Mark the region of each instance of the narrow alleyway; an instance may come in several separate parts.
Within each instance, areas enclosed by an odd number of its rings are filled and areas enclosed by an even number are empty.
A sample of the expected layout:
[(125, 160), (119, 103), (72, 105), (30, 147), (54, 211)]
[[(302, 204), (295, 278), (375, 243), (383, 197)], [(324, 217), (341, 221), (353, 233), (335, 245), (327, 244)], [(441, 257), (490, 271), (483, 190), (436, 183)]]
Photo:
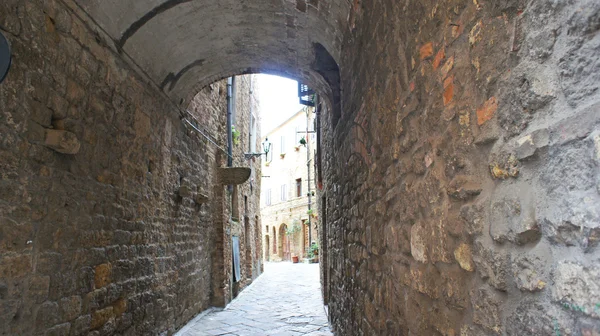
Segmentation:
[[(250, 335), (425, 336), (438, 335), (484, 336), (600, 336), (600, 0), (270, 0), (0, 0), (0, 336), (77, 335)], [(292, 98), (311, 108), (314, 118), (291, 121), (276, 134), (262, 126), (264, 120), (284, 120), (283, 109), (264, 115), (259, 94), (281, 99), (251, 78), (261, 73), (297, 80)], [(321, 266), (287, 263), (262, 265), (268, 260), (307, 257), (305, 248), (318, 249)], [(263, 216), (266, 203), (279, 208)], [(319, 281), (328, 306), (324, 313)]]
[(264, 274), (258, 279), (224, 310), (213, 311), (207, 314), (200, 315), (189, 323), (175, 335), (180, 336), (232, 335), (247, 336), (288, 336), (301, 335), (320, 336), (331, 335), (321, 298), (318, 264), (266, 263)]

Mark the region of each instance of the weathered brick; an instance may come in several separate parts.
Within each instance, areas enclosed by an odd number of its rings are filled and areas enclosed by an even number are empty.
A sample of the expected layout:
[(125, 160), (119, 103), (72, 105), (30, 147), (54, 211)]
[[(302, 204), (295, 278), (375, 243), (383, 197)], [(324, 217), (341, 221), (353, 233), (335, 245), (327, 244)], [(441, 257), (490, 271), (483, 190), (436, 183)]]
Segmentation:
[(81, 311), (82, 304), (82, 300), (80, 296), (73, 296), (68, 298), (64, 298), (60, 300), (59, 304), (62, 316), (61, 321), (72, 321), (80, 315)]
[(58, 323), (60, 318), (59, 315), (59, 305), (55, 302), (46, 301), (40, 305), (36, 312), (36, 316), (35, 323), (36, 325), (41, 331)]
[(472, 46), (473, 45), (478, 42), (481, 38), (481, 37), (483, 22), (480, 20), (474, 25), (470, 31), (469, 36), (469, 42)]
[(452, 69), (454, 65), (454, 56), (450, 56), (446, 61), (442, 67), (440, 68), (441, 78), (444, 79), (446, 78), (448, 74)]
[(301, 12), (306, 12), (307, 7), (306, 2), (305, 0), (296, 0), (296, 9)]
[(127, 302), (126, 300), (121, 298), (115, 302), (113, 306), (115, 315), (118, 317), (119, 316), (126, 312), (127, 308)]
[(22, 277), (30, 273), (32, 268), (30, 255), (19, 255), (17, 256), (8, 256), (0, 258), (0, 278), (17, 278)]
[(90, 329), (92, 319), (90, 315), (86, 315), (78, 318), (74, 321), (71, 324), (70, 336), (77, 336), (86, 335)]
[(71, 323), (64, 323), (55, 326), (49, 329), (48, 330), (45, 334), (47, 336), (69, 336), (71, 327)]
[(114, 311), (112, 306), (103, 309), (97, 310), (96, 311), (92, 313), (91, 323), (90, 326), (91, 329), (97, 329), (101, 327), (106, 323), (112, 318), (114, 317)]
[(438, 70), (437, 69), (441, 63), (445, 58), (445, 49), (443, 46), (437, 53), (433, 61), (433, 66), (434, 70)]
[(463, 200), (471, 198), (480, 194), (482, 190), (481, 184), (475, 177), (460, 175), (454, 178), (449, 184), (447, 188), (447, 191), (449, 195), (458, 199)]
[(112, 280), (112, 265), (108, 263), (106, 264), (102, 264), (95, 267), (95, 273), (94, 278), (95, 288), (98, 289), (107, 286)]
[(486, 101), (481, 107), (477, 109), (477, 121), (478, 125), (482, 125), (493, 117), (498, 107), (498, 103), (496, 97), (492, 97)]
[(432, 56), (433, 54), (433, 45), (432, 41), (421, 46), (419, 50), (420, 59), (423, 60)]
[(463, 243), (454, 251), (454, 255), (456, 260), (462, 268), (468, 271), (473, 271), (474, 269), (474, 264), (472, 258), (472, 253), (471, 249), (469, 245)]
[(443, 101), (444, 105), (448, 105), (453, 100), (454, 94), (454, 81), (453, 83), (454, 78), (452, 76), (447, 78), (444, 82), (444, 88)]
[(33, 300), (38, 303), (44, 302), (48, 297), (50, 280), (50, 276), (35, 276), (30, 279), (28, 292), (28, 296)]
[(67, 83), (67, 88), (66, 99), (70, 102), (75, 104), (79, 103), (83, 100), (86, 95), (86, 93), (84, 89), (81, 85), (76, 82), (72, 80), (68, 80)]
[(66, 99), (62, 95), (55, 91), (50, 91), (49, 97), (49, 101), (48, 105), (52, 111), (52, 119), (62, 119), (67, 117), (68, 103)]
[(45, 104), (35, 100), (31, 100), (29, 103), (29, 116), (31, 120), (41, 125), (42, 126), (47, 127), (51, 126), (51, 122), (53, 113)]
[(473, 322), (486, 328), (488, 332), (497, 335), (502, 335), (501, 314), (502, 300), (497, 295), (486, 288), (475, 290), (472, 294), (472, 303), (476, 308), (473, 318)]

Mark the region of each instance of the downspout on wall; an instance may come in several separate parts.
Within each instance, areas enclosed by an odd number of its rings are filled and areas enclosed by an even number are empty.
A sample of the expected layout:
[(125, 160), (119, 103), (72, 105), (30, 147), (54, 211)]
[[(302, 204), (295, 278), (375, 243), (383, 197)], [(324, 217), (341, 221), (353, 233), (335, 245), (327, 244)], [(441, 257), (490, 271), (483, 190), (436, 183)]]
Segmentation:
[[(308, 186), (307, 190), (308, 202), (308, 211), (310, 212), (312, 208), (311, 187), (311, 166), (312, 162), (311, 158), (310, 137), (310, 108), (306, 106), (306, 116), (307, 120), (306, 129), (306, 137), (307, 159), (307, 180)], [(311, 214), (308, 215), (308, 228), (309, 246), (312, 246), (312, 231)]]
[(232, 153), (233, 143), (232, 122), (233, 88), (232, 90), (233, 82), (233, 77), (229, 77), (227, 80), (227, 126), (228, 160), (227, 167), (233, 167)]
[(318, 190), (322, 190), (323, 188), (322, 160), (321, 141), (321, 113), (322, 105), (319, 100), (319, 96), (316, 94), (316, 106), (315, 110), (316, 116), (315, 115), (316, 123), (315, 127), (316, 137), (316, 152), (317, 150), (316, 157), (316, 178), (317, 182), (316, 185)]
[[(232, 118), (233, 108), (233, 77), (229, 77), (227, 81), (227, 149), (228, 153), (227, 166), (232, 168), (233, 164), (232, 154), (233, 146)], [(232, 220), (232, 212), (230, 212), (227, 228), (224, 230), (228, 241), (232, 250), (232, 266), (234, 266), (233, 253), (233, 239), (231, 230)], [(229, 285), (228, 290), (229, 288), (228, 296), (231, 300), (234, 296), (234, 273), (232, 268), (231, 274), (228, 278)], [(229, 205), (231, 210), (233, 210), (233, 190), (234, 186), (228, 184), (227, 188), (229, 196)]]

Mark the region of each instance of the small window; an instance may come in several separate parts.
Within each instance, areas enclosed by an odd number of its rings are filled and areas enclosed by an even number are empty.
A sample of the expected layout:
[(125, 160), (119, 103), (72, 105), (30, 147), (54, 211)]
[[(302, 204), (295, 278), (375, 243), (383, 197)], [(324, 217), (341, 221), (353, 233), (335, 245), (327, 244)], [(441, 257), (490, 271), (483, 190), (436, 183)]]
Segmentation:
[(302, 180), (303, 179), (299, 178), (297, 179), (296, 180), (296, 197), (301, 197), (302, 195)]
[(285, 185), (281, 185), (281, 201), (286, 201), (287, 199), (287, 185), (283, 184)]
[(271, 205), (271, 189), (268, 189), (266, 192), (266, 197), (265, 201), (267, 206)]
[(280, 141), (280, 154), (284, 154), (286, 153), (285, 150), (286, 149), (285, 144), (285, 136), (281, 136)]

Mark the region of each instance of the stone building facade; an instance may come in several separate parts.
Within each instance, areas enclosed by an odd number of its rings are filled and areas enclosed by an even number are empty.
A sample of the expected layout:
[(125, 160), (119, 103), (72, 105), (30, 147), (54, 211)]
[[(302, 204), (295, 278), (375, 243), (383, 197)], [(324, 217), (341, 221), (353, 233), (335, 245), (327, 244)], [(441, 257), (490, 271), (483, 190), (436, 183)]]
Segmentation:
[[(5, 0), (0, 3), (0, 29), (11, 43), (14, 59), (12, 70), (0, 87), (0, 329), (3, 334), (119, 334), (152, 335), (171, 332), (213, 302), (225, 303), (237, 290), (230, 280), (229, 256), (213, 266), (220, 245), (229, 254), (230, 235), (241, 227), (229, 223), (228, 188), (216, 186), (216, 173), (227, 157), (183, 123), (186, 109), (200, 90), (207, 100), (224, 101), (206, 86), (229, 76), (263, 71), (298, 78), (319, 92), (325, 105), (321, 114), (323, 189), (319, 197), (321, 225), (321, 262), (330, 318), (337, 335), (594, 335), (600, 333), (599, 297), (600, 110), (600, 3), (596, 0), (415, 0), (175, 1)], [(217, 136), (224, 136), (222, 114), (216, 114), (214, 124), (203, 124)], [(212, 224), (218, 214), (221, 233)]]
[[(308, 249), (312, 241), (318, 242), (318, 213), (315, 202), (316, 198), (314, 159), (314, 154), (316, 146), (316, 137), (314, 131), (314, 112), (312, 108), (306, 108), (299, 111), (264, 136), (272, 145), (267, 159), (263, 163), (262, 170), (265, 177), (262, 181), (261, 192), (261, 209), (264, 259), (272, 261), (290, 261), (292, 256), (297, 256), (300, 260), (308, 257)], [(309, 215), (309, 192), (312, 211)], [(306, 139), (306, 146), (300, 143), (301, 139)], [(310, 177), (307, 169), (310, 164)], [(309, 224), (311, 228), (309, 233)]]
[[(208, 141), (214, 141), (213, 145), (218, 147), (218, 160), (214, 162), (217, 168), (227, 166), (227, 86), (231, 85), (231, 104), (233, 137), (232, 160), (232, 167), (249, 167), (251, 170), (249, 179), (242, 184), (223, 187), (222, 183), (214, 183), (213, 189), (218, 203), (213, 219), (215, 224), (214, 245), (212, 249), (212, 287), (211, 306), (224, 307), (244, 288), (260, 275), (263, 269), (261, 249), (262, 243), (260, 232), (260, 203), (261, 163), (260, 158), (247, 158), (244, 154), (254, 152), (260, 145), (260, 119), (256, 77), (251, 75), (233, 77), (229, 85), (226, 80), (217, 82), (202, 90), (192, 101), (188, 109), (193, 116), (194, 126), (193, 130)], [(234, 279), (233, 250), (232, 241), (235, 236), (238, 240), (240, 275), (240, 279)], [(216, 104), (207, 100), (201, 95), (207, 90), (225, 96)]]
[[(237, 77), (237, 129), (241, 133), (239, 145), (234, 146), (234, 166), (253, 166), (253, 179), (237, 187), (239, 221), (230, 221), (231, 203), (226, 186), (220, 185), (217, 174), (228, 158), (218, 147), (227, 148), (226, 107), (227, 93), (225, 81), (217, 82), (199, 92), (185, 110), (175, 106), (108, 47), (89, 25), (60, 1), (3, 1), (0, 5), (0, 29), (10, 41), (14, 58), (12, 68), (0, 90), (0, 335), (150, 335), (172, 333), (198, 313), (213, 305), (223, 305), (233, 297), (233, 291), (248, 285), (261, 271), (259, 193), (260, 163), (242, 159), (249, 146), (250, 115), (257, 112), (250, 77)], [(242, 280), (237, 284), (232, 281), (230, 242), (232, 234), (241, 237)], [(46, 144), (49, 134), (69, 135), (65, 147), (51, 148)], [(202, 136), (185, 122), (189, 120), (206, 133)], [(64, 154), (58, 150), (77, 149), (75, 154)]]

